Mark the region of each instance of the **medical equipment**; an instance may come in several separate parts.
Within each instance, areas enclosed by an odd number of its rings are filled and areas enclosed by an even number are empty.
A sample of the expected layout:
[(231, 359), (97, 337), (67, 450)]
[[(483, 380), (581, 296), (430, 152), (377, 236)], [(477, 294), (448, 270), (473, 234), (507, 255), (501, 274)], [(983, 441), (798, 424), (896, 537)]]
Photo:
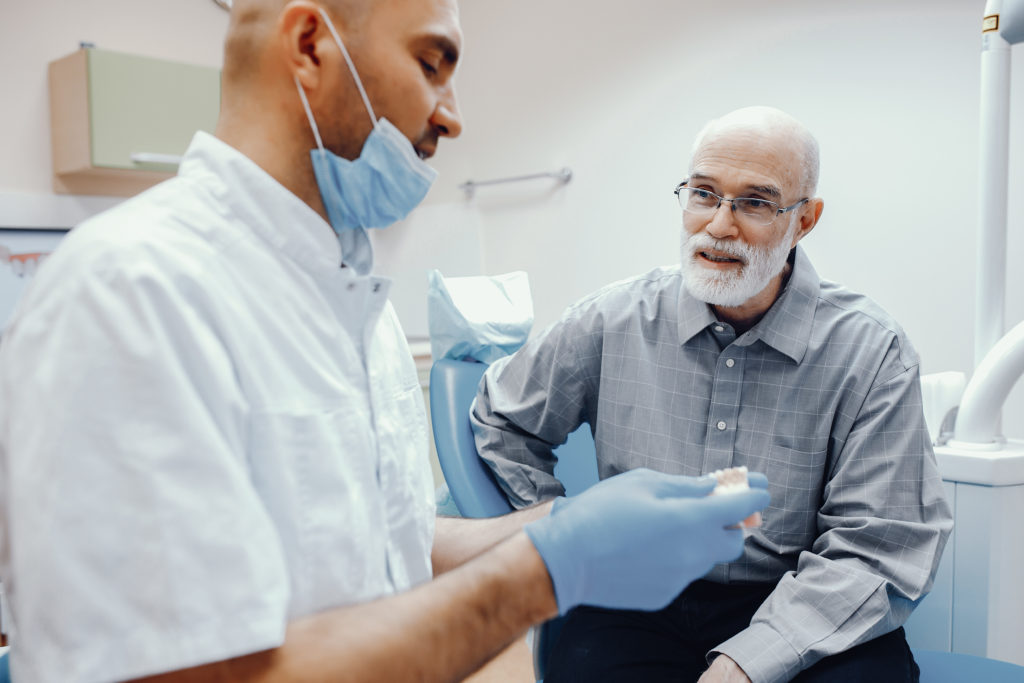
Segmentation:
[(1001, 431), (1001, 411), (1007, 396), (1024, 371), (1024, 321), (1003, 337), (1006, 275), (1010, 61), (1011, 45), (1024, 41), (1024, 0), (988, 0), (983, 21), (981, 71), (980, 200), (975, 332), (975, 370), (961, 397), (951, 436), (940, 436), (935, 451), (947, 496), (953, 509), (955, 526), (931, 593), (907, 623), (913, 646), (983, 656), (1024, 665), (1024, 583), (1020, 579), (1024, 558), (1019, 522), (1024, 513), (1024, 441), (1004, 438)]

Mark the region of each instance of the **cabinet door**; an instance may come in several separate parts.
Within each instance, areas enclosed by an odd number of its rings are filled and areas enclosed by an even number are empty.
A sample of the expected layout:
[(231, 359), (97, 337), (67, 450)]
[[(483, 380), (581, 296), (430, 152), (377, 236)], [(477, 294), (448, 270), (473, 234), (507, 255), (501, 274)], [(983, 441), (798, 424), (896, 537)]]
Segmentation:
[(88, 51), (89, 114), (91, 125), (91, 159), (93, 167), (137, 170), (144, 169), (167, 170), (167, 165), (135, 161), (132, 156), (145, 155), (182, 156), (196, 130), (213, 132), (219, 110), (220, 74), (218, 69), (93, 49)]

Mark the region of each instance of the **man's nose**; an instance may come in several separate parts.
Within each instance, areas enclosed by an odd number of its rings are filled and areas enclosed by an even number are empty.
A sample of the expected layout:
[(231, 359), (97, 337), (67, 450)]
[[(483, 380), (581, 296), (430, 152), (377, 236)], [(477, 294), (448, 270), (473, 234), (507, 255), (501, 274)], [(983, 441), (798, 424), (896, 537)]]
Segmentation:
[(715, 211), (710, 220), (705, 227), (705, 232), (716, 238), (723, 238), (735, 236), (738, 234), (732, 203), (723, 200)]
[(454, 84), (448, 86), (439, 101), (431, 117), (430, 121), (441, 136), (452, 138), (458, 137), (462, 131), (462, 119), (457, 100)]

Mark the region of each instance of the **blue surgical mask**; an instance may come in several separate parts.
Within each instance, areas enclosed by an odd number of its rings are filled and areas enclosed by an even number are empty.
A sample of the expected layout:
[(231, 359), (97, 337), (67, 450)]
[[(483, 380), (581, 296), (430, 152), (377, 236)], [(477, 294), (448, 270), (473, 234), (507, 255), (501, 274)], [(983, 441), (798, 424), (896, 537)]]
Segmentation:
[(423, 200), (436, 177), (436, 171), (421, 160), (410, 141), (386, 118), (377, 119), (352, 61), (339, 35), (322, 7), (320, 13), (343, 54), (373, 124), (373, 129), (365, 142), (358, 158), (352, 161), (342, 158), (325, 149), (303, 88), (296, 77), (296, 85), (318, 146), (310, 152), (316, 180), (331, 224), (338, 235), (342, 250), (343, 261), (361, 275), (369, 273), (373, 263), (372, 249), (366, 229), (386, 227), (404, 218)]

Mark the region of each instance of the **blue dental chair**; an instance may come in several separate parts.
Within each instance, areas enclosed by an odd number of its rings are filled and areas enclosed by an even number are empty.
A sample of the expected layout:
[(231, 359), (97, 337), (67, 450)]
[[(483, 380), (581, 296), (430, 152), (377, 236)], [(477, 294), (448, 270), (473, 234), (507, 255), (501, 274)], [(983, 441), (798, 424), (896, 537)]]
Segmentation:
[[(484, 372), (488, 366), (478, 362), (441, 359), (431, 368), (429, 393), (432, 424), (438, 458), (453, 500), (462, 516), (476, 518), (499, 516), (513, 511), (488, 466), (478, 456), (469, 419), (469, 410)], [(569, 436), (567, 442), (554, 451), (558, 459), (554, 473), (564, 485), (568, 496), (576, 495), (598, 481), (594, 443), (588, 426), (585, 425)], [(534, 649), (534, 669), (538, 679), (543, 679), (547, 660), (560, 631), (561, 618), (548, 621), (537, 631)]]
[[(479, 362), (442, 359), (433, 364), (430, 375), (430, 405), (433, 430), (438, 458), (452, 497), (462, 516), (473, 518), (490, 517), (508, 513), (513, 510), (488, 467), (478, 456), (469, 419), (469, 410), (487, 365)], [(584, 425), (568, 437), (567, 442), (554, 451), (558, 459), (554, 474), (562, 482), (568, 496), (576, 495), (598, 481), (594, 442), (588, 426)]]
[(921, 683), (944, 683), (984, 681), (988, 683), (1024, 683), (1024, 667), (1006, 662), (958, 653), (923, 650), (913, 650), (913, 655), (921, 671), (920, 678)]

